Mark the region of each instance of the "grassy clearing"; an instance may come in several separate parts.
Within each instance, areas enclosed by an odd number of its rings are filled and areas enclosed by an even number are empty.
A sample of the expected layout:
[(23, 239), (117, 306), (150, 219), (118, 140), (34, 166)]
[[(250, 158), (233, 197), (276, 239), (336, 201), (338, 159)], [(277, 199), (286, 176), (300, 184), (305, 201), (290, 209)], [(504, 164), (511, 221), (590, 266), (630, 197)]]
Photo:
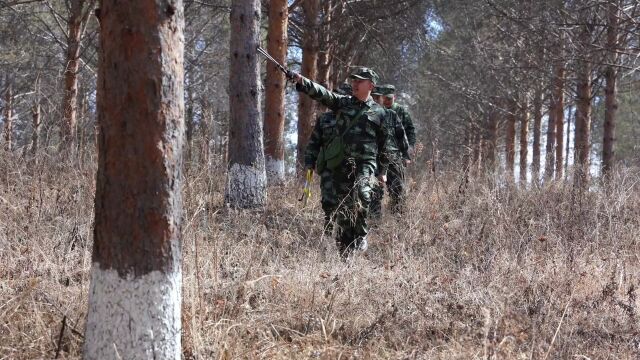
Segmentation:
[[(492, 185), (490, 179), (474, 180), (461, 187), (461, 175), (452, 172), (435, 178), (414, 175), (409, 212), (400, 219), (386, 215), (372, 233), (369, 252), (347, 265), (338, 259), (333, 240), (322, 236), (321, 214), (316, 191), (309, 207), (302, 210), (296, 199), (299, 189), (293, 184), (271, 190), (266, 211), (233, 211), (222, 206), (222, 172), (204, 168), (190, 168), (185, 179), (184, 260), (183, 348), (185, 358), (368, 358), (372, 359), (403, 358), (444, 359), (495, 358), (503, 359), (612, 358), (630, 359), (640, 357), (637, 290), (639, 277), (640, 197), (637, 172), (618, 176), (612, 189), (579, 194), (563, 183), (527, 190)], [(60, 358), (80, 358), (86, 308), (91, 249), (95, 168), (91, 165), (71, 166), (67, 160), (45, 160), (41, 165), (29, 167), (3, 154), (0, 165), (0, 359), (52, 358), (58, 349)], [(59, 339), (63, 317), (66, 324), (61, 343)]]

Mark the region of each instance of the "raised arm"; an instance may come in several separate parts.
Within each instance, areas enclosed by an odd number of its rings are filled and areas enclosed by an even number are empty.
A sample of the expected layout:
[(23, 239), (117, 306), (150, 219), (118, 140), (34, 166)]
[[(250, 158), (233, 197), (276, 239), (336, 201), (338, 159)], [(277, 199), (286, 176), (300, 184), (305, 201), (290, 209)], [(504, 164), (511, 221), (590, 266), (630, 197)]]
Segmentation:
[(296, 79), (296, 90), (306, 94), (316, 101), (318, 101), (332, 110), (337, 110), (346, 104), (350, 97), (348, 96), (336, 94), (330, 91), (321, 85), (299, 75)]

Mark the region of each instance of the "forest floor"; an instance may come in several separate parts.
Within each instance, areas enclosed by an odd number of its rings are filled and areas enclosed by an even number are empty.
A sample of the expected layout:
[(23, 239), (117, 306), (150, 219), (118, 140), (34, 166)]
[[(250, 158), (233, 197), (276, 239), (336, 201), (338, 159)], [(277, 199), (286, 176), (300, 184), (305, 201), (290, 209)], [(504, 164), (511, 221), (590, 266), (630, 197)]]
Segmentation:
[[(346, 264), (338, 258), (333, 240), (322, 236), (322, 215), (316, 190), (306, 209), (298, 203), (299, 188), (293, 184), (270, 190), (268, 207), (263, 211), (234, 211), (222, 206), (223, 172), (193, 167), (185, 175), (183, 239), (183, 346), (185, 359), (283, 358), (446, 359), (640, 359), (638, 284), (640, 280), (640, 176), (631, 172), (618, 176), (612, 189), (578, 193), (567, 183), (554, 183), (542, 188), (518, 189), (512, 186), (492, 185), (491, 179), (463, 181), (462, 174), (412, 175), (409, 212), (400, 218), (386, 214), (371, 234), (369, 252)], [(69, 165), (67, 161), (55, 161), (29, 166), (0, 156), (0, 359), (75, 358), (81, 357), (91, 258), (95, 166)]]

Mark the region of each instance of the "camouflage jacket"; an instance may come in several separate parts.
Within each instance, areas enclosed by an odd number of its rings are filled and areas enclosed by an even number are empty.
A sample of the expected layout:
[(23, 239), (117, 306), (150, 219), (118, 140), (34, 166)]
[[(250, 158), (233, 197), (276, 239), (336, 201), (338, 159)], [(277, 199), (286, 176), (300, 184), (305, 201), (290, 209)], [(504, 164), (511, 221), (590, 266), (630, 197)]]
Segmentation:
[(414, 147), (416, 143), (416, 133), (414, 124), (412, 119), (409, 113), (404, 106), (399, 105), (395, 102), (390, 109), (396, 112), (398, 116), (401, 120), (403, 126), (410, 146)]
[(385, 121), (385, 125), (390, 136), (388, 137), (386, 149), (388, 156), (386, 156), (392, 160), (405, 159), (410, 160), (409, 149), (409, 144), (403, 124), (395, 111), (387, 109), (387, 115)]
[(304, 157), (305, 163), (305, 168), (316, 168), (316, 164), (320, 150), (324, 146), (328, 143), (330, 139), (337, 135), (336, 126), (336, 117), (334, 112), (325, 112), (318, 117), (306, 148)]
[[(373, 175), (379, 166), (378, 173), (386, 173), (389, 161), (386, 155), (386, 148), (388, 133), (387, 129), (384, 125), (386, 113), (385, 109), (379, 105), (370, 97), (364, 102), (352, 96), (333, 93), (322, 86), (303, 77), (302, 82), (295, 85), (297, 90), (308, 95), (313, 99), (318, 101), (337, 114), (336, 127), (338, 134), (343, 134), (345, 159), (353, 160), (360, 175)], [(365, 110), (354, 125), (350, 126), (351, 122), (363, 108)]]

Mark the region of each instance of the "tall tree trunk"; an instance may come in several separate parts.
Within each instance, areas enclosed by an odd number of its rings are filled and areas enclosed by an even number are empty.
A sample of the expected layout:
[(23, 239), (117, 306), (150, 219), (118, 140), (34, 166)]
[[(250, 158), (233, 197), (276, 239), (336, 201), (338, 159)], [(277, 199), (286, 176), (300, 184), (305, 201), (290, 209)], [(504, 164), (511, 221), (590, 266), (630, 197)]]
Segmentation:
[(566, 134), (565, 149), (565, 155), (566, 153), (564, 167), (565, 180), (569, 179), (568, 178), (569, 158), (570, 151), (571, 133), (571, 122), (572, 124), (571, 117), (575, 118), (575, 112), (572, 105), (569, 105), (568, 109), (567, 124)]
[(334, 44), (331, 40), (331, 25), (333, 24), (332, 19), (334, 8), (332, 5), (334, 1), (330, 0), (324, 0), (322, 8), (322, 21), (320, 25), (320, 35), (318, 61), (318, 72), (317, 81), (322, 84), (326, 85), (327, 88), (331, 89), (335, 87), (331, 80), (332, 64), (332, 59)]
[(489, 112), (487, 123), (485, 131), (484, 152), (485, 161), (488, 172), (494, 172), (496, 168), (496, 153), (498, 133), (498, 128), (499, 110), (494, 107)]
[(13, 120), (13, 94), (12, 87), (13, 86), (9, 85), (5, 93), (4, 119), (4, 132), (5, 148), (7, 151), (11, 151), (12, 147)]
[(182, 216), (181, 175), (184, 130), (183, 67), (183, 6), (181, 0), (143, 0), (135, 1), (101, 0), (100, 60), (97, 87), (99, 133), (97, 181), (96, 185), (94, 241), (88, 311), (83, 359), (140, 359), (144, 358), (181, 359), (181, 222)]
[[(578, 61), (577, 70), (577, 90), (575, 136), (575, 177), (574, 179), (576, 187), (583, 188), (587, 186), (589, 179), (590, 151), (591, 104), (591, 88), (592, 66), (588, 59), (582, 59)], [(580, 37), (580, 43), (583, 47), (583, 56), (587, 56), (588, 45), (590, 41), (591, 32), (589, 25), (585, 25)]]
[(541, 152), (541, 134), (542, 112), (542, 92), (540, 88), (537, 88), (534, 94), (533, 107), (533, 131), (532, 160), (532, 181), (535, 185), (539, 185), (540, 178), (541, 160), (540, 156)]
[(555, 135), (556, 135), (555, 176), (557, 180), (562, 180), (563, 176), (563, 154), (564, 148), (563, 144), (564, 132), (564, 94), (565, 72), (564, 64), (560, 63), (557, 67), (555, 71), (553, 90), (554, 94), (553, 97), (555, 101), (554, 103), (555, 121), (556, 128)]
[(618, 56), (616, 51), (618, 47), (618, 4), (615, 2), (609, 2), (608, 7), (607, 44), (608, 56), (610, 64), (606, 66), (604, 74), (605, 78), (605, 111), (602, 160), (602, 173), (605, 178), (609, 178), (612, 168), (615, 154), (614, 149), (616, 139), (615, 135), (616, 121), (616, 114), (618, 109), (617, 92), (617, 71), (616, 66), (618, 62)]
[(515, 100), (508, 100), (508, 112), (506, 117), (505, 138), (505, 148), (506, 168), (506, 172), (509, 182), (514, 182), (515, 157), (515, 148), (516, 126), (516, 122), (517, 104)]
[(544, 173), (545, 183), (553, 179), (555, 166), (555, 149), (554, 149), (556, 137), (555, 134), (556, 127), (555, 120), (556, 117), (554, 93), (555, 92), (551, 91), (551, 97), (549, 102), (549, 106), (547, 120), (546, 144), (545, 151), (545, 175)]
[(32, 127), (31, 150), (31, 155), (36, 156), (38, 152), (39, 138), (41, 119), (40, 105), (39, 99), (34, 102), (32, 109)]
[(526, 93), (522, 102), (519, 107), (520, 121), (520, 147), (519, 152), (520, 156), (519, 171), (519, 180), (521, 184), (525, 185), (527, 181), (528, 163), (528, 152), (529, 144), (528, 140), (529, 136), (529, 105)]
[[(318, 26), (319, 0), (306, 0), (302, 4), (305, 21), (305, 28), (302, 53), (302, 75), (312, 80), (316, 80), (317, 73), (318, 51)], [(309, 96), (300, 96), (298, 109), (297, 142), (297, 168), (301, 168), (304, 163), (304, 153), (312, 131), (315, 108), (315, 102)]]
[(246, 208), (263, 207), (266, 202), (266, 189), (267, 185), (264, 156), (261, 106), (260, 75), (256, 49), (260, 42), (260, 0), (232, 0), (230, 19), (231, 28), (230, 49), (231, 54), (230, 69), (229, 98), (230, 113), (228, 151), (228, 180), (225, 192), (225, 202), (233, 207)]
[[(267, 76), (266, 81), (267, 85), (264, 127), (265, 162), (268, 181), (272, 184), (280, 184), (285, 180), (284, 141), (285, 111), (285, 91), (286, 81), (285, 77), (277, 67), (271, 63), (267, 61)], [(267, 50), (275, 59), (282, 63), (286, 62), (287, 49), (288, 7), (288, 0), (271, 0), (269, 4), (269, 19), (267, 39)]]
[(77, 121), (78, 74), (83, 8), (85, 0), (71, 0), (70, 5), (70, 11), (67, 24), (68, 30), (64, 77), (63, 110), (63, 130), (63, 141), (72, 146), (75, 142), (75, 136)]
[(187, 165), (187, 169), (189, 167), (192, 160), (192, 155), (193, 135), (195, 123), (195, 119), (194, 117), (195, 113), (194, 106), (195, 106), (193, 94), (193, 90), (190, 83), (185, 89), (187, 101), (186, 108), (185, 120), (186, 132), (186, 139), (187, 141), (185, 146), (186, 148), (184, 161)]

